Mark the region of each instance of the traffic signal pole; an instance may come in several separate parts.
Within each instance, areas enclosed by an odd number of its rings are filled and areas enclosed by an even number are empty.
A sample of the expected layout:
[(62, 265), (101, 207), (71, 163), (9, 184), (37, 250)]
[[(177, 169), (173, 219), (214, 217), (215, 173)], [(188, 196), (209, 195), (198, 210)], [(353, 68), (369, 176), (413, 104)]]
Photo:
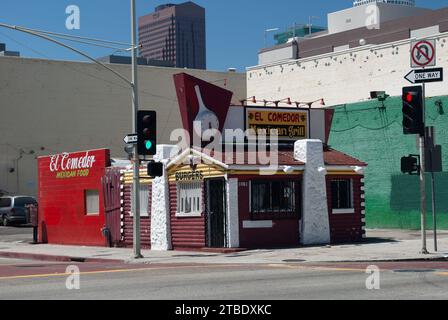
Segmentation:
[[(421, 254), (429, 254), (427, 247), (426, 222), (426, 189), (425, 166), (425, 161), (426, 163), (425, 154), (425, 140), (426, 130), (423, 130), (423, 135), (420, 135), (419, 140), (420, 138), (420, 155), (421, 159), (420, 182), (421, 204), (421, 229), (422, 247)], [(425, 124), (425, 107), (426, 105), (425, 84), (423, 84), (423, 97), (422, 110), (424, 122)]]
[[(74, 52), (101, 66), (102, 67), (115, 75), (132, 88), (132, 127), (135, 134), (137, 126), (137, 113), (139, 108), (138, 93), (137, 47), (137, 36), (136, 11), (135, 0), (131, 0), (131, 28), (132, 46), (131, 50), (132, 54), (132, 80), (130, 81), (124, 76), (105, 64), (85, 53), (75, 48), (53, 38), (49, 36), (49, 32), (45, 33), (41, 31), (0, 23), (0, 27), (25, 33), (51, 42)], [(140, 196), (139, 192), (140, 188), (139, 173), (139, 162), (138, 147), (134, 145), (133, 166), (134, 170), (132, 203), (134, 212), (134, 257), (137, 259), (142, 258), (141, 252), (140, 231)]]
[[(141, 253), (140, 224), (140, 171), (140, 164), (138, 151), (138, 147), (135, 143), (133, 154), (133, 195), (132, 199), (133, 217), (133, 240), (134, 258), (139, 259), (143, 257)], [(132, 49), (132, 124), (133, 132), (137, 133), (137, 115), (139, 107), (138, 90), (138, 74), (137, 51), (137, 36), (136, 32), (137, 28), (136, 23), (136, 9), (135, 0), (131, 0), (131, 27)]]
[(434, 243), (434, 248), (435, 252), (438, 252), (438, 243), (437, 224), (437, 217), (436, 204), (436, 200), (435, 187), (436, 189), (435, 182), (435, 177), (434, 172), (431, 172), (432, 195), (432, 203), (433, 219), (433, 223)]

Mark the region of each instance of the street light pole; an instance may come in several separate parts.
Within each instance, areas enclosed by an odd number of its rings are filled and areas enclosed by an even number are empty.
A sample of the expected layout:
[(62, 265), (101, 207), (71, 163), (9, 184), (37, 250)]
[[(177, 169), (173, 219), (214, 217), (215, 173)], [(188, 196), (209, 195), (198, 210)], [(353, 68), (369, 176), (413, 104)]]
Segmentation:
[[(140, 230), (140, 183), (139, 176), (140, 164), (137, 144), (135, 144), (133, 154), (133, 195), (132, 199), (133, 215), (133, 236), (134, 258), (139, 259), (143, 257), (141, 253)], [(136, 14), (136, 9), (135, 0), (131, 0), (131, 25), (132, 51), (132, 123), (133, 133), (137, 133), (137, 114), (139, 109), (138, 88), (138, 72), (137, 49), (137, 37)]]
[[(54, 43), (70, 50), (86, 58), (111, 72), (124, 81), (132, 88), (132, 128), (135, 134), (137, 130), (137, 115), (139, 107), (138, 91), (138, 87), (137, 42), (137, 35), (136, 12), (135, 0), (131, 0), (131, 27), (132, 47), (130, 51), (132, 52), (132, 80), (130, 81), (125, 77), (110, 67), (85, 53), (60, 41), (54, 39), (49, 36), (51, 33), (46, 34), (42, 31), (34, 30), (17, 26), (8, 25), (0, 22), (0, 27), (6, 28), (29, 34), (46, 40)], [(138, 148), (136, 144), (134, 147), (133, 164), (133, 193), (132, 202), (134, 218), (134, 258), (138, 259), (143, 257), (141, 253), (140, 228), (140, 200), (139, 161)]]

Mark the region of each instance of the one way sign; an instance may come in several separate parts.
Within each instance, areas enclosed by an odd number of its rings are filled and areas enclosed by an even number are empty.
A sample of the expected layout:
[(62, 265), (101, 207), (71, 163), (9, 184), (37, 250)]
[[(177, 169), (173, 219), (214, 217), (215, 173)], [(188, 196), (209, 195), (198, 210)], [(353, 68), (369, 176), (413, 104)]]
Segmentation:
[(130, 134), (124, 138), (124, 142), (127, 144), (137, 144), (138, 142), (138, 135), (136, 134)]
[(413, 84), (417, 84), (433, 82), (442, 82), (443, 80), (443, 68), (435, 68), (431, 69), (425, 69), (413, 70), (406, 75), (405, 78), (407, 80)]

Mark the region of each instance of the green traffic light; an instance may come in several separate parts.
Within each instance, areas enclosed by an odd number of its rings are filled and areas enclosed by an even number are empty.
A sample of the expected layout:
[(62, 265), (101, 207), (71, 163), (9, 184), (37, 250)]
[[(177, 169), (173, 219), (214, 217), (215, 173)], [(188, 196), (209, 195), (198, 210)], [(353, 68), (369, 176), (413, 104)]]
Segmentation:
[(151, 141), (146, 141), (145, 144), (146, 149), (149, 150), (151, 149), (153, 145)]

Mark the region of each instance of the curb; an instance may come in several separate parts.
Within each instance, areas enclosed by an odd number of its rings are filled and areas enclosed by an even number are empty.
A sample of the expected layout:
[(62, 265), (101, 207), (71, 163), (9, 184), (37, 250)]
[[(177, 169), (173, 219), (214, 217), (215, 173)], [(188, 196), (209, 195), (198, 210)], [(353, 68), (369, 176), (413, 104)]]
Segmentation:
[(125, 260), (113, 259), (95, 258), (77, 257), (58, 255), (35, 254), (31, 253), (7, 252), (0, 252), (0, 257), (5, 258), (17, 259), (30, 260), (44, 261), (53, 262), (62, 262), (85, 263), (126, 263)]
[[(445, 257), (421, 258), (397, 259), (367, 260), (353, 260), (323, 261), (315, 262), (318, 263), (380, 263), (401, 262), (444, 262), (448, 261), (448, 256), (443, 256)], [(313, 263), (312, 261), (306, 262), (307, 263)]]

